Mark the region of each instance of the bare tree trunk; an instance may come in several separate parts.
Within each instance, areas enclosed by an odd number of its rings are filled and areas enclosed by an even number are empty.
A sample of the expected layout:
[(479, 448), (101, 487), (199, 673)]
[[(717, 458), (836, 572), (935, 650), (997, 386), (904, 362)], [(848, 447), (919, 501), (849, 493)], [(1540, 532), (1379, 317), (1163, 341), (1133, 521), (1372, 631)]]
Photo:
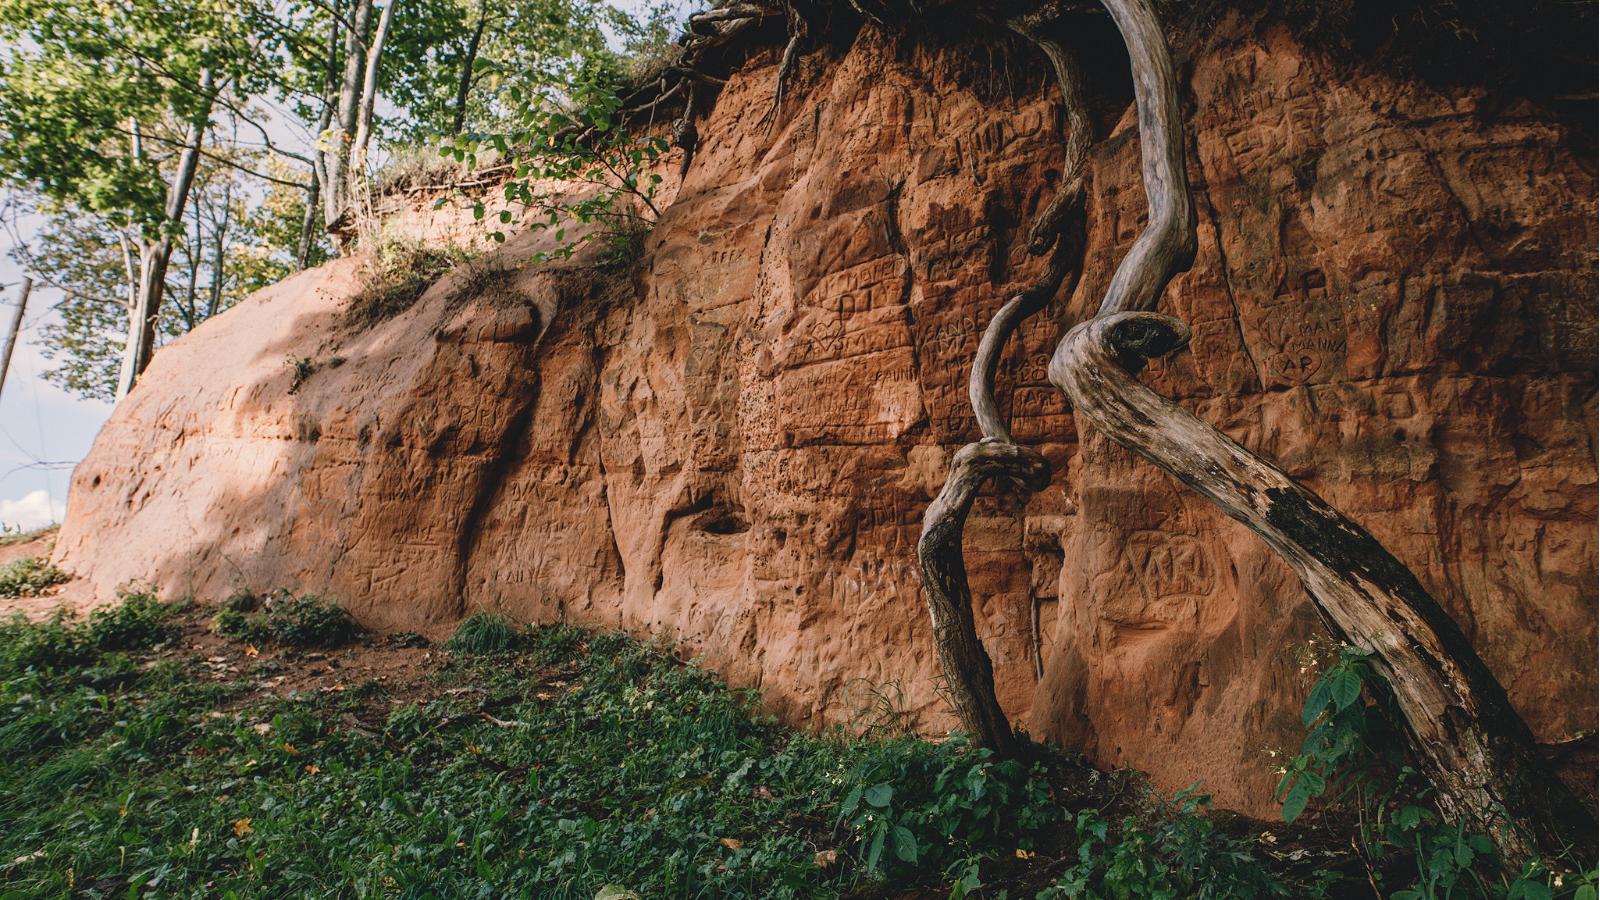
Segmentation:
[(231, 226), (231, 182), (224, 185), (223, 210), (220, 222), (214, 219), (215, 237), (213, 260), (212, 264), (213, 272), (208, 301), (202, 320), (207, 319), (216, 314), (220, 305), (225, 282), (227, 237)]
[(340, 85), (337, 109), (338, 130), (331, 138), (331, 145), (324, 150), (323, 194), (325, 226), (333, 228), (345, 211), (346, 203), (347, 168), (350, 155), (352, 138), (357, 127), (361, 100), (362, 70), (365, 59), (366, 35), (370, 24), (373, 0), (356, 0), (350, 19), (352, 28), (345, 35), (345, 63)]
[(0, 396), (3, 396), (3, 390), (13, 353), (22, 325), (27, 304), (30, 297), (33, 283), (31, 276), (25, 276), (21, 283), (21, 288), (5, 343), (0, 353)]
[(371, 137), (371, 128), (375, 104), (381, 56), (393, 15), (401, 0), (390, 0), (381, 14), (378, 25), (367, 52), (360, 107), (353, 150), (352, 182), (365, 176), (366, 151)]
[[(157, 325), (167, 269), (173, 249), (173, 240), (170, 231), (165, 230), (158, 239), (146, 242), (141, 250), (139, 291), (130, 320), (128, 341), (125, 348), (117, 389), (118, 400), (129, 392), (153, 355)], [(168, 193), (164, 225), (179, 221), (187, 204), (189, 194), (194, 182), (214, 95), (212, 70), (202, 70), (199, 89), (205, 101), (190, 126), (190, 134)]]
[[(307, 268), (314, 242), (316, 224), (321, 215), (320, 205), (322, 184), (326, 181), (325, 153), (312, 152), (311, 171), (295, 260), (297, 269)], [(326, 73), (322, 92), (323, 104), (316, 133), (320, 136), (327, 132), (332, 122), (336, 101), (334, 89), (337, 82), (340, 27), (338, 16), (332, 16), (326, 48)]]
[(478, 7), (478, 20), (468, 44), (462, 67), (455, 100), (455, 111), (451, 129), (451, 135), (459, 135), (464, 128), (468, 100), (473, 78), (473, 70), (487, 22), (487, 0), (480, 0)]

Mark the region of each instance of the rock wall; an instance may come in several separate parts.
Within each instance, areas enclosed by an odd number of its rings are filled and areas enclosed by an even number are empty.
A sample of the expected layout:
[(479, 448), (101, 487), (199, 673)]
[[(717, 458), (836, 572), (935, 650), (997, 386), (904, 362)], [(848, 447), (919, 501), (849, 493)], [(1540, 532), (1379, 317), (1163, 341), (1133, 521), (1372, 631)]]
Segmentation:
[[(482, 280), (458, 269), (401, 316), (363, 331), (344, 324), (341, 309), (362, 278), (359, 257), (293, 276), (165, 348), (78, 468), (54, 560), (102, 595), (131, 578), (212, 601), (234, 588), (284, 585), (336, 595), (373, 628), (441, 630), (472, 608), (668, 633), (800, 724), (860, 722), (893, 707), (927, 730), (949, 727), (913, 560), (921, 516), (953, 449), (976, 436), (963, 385), (986, 317), (1039, 269), (1021, 239), (1059, 173), (1063, 118), (1048, 93), (997, 99), (958, 82), (962, 51), (893, 46), (869, 28), (838, 54), (816, 54), (773, 129), (760, 124), (774, 89), (774, 59), (760, 54), (734, 76), (700, 129), (704, 145), (631, 272), (520, 268), (512, 291), (461, 297)], [(1250, 447), (1274, 457), (1387, 543), (1459, 620), (1543, 740), (1595, 728), (1596, 459), (1595, 177), (1560, 127), (1539, 111), (1328, 63), (1278, 31), (1218, 43), (1187, 66), (1190, 161), (1200, 208), (1200, 256), (1163, 302), (1195, 328), (1192, 350), (1151, 369), (1146, 379)], [(1096, 763), (1144, 768), (1167, 791), (1201, 780), (1223, 805), (1260, 813), (1271, 807), (1272, 749), (1297, 747), (1304, 678), (1295, 649), (1322, 632), (1299, 584), (1258, 540), (1156, 470), (1094, 433), (1080, 434), (1044, 366), (1058, 334), (1093, 308), (1144, 215), (1131, 111), (1094, 150), (1089, 255), (1081, 284), (1026, 327), (999, 377), (1019, 440), (1038, 444), (1056, 468), (1054, 485), (1025, 502), (1002, 492), (980, 500), (967, 529), (967, 558), (1003, 705), (1036, 734), (1085, 751)], [(512, 266), (544, 238), (525, 232), (490, 261)], [(295, 388), (289, 358), (319, 366)], [(1091, 78), (1121, 85), (1127, 73), (1097, 70)]]

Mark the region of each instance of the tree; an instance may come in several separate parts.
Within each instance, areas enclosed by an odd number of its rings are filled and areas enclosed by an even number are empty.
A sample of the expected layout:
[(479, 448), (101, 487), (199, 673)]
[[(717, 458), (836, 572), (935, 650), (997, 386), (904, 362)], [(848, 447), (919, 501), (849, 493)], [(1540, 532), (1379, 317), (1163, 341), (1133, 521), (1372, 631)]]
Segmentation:
[[(278, 187), (254, 210), (250, 206), (243, 174), (227, 165), (210, 164), (198, 172), (162, 291), (165, 298), (156, 327), (157, 344), (181, 335), (242, 300), (249, 293), (273, 283), (289, 271), (288, 239), (298, 225), (299, 204), (283, 202), (298, 193), (292, 188)], [(55, 305), (59, 320), (45, 324), (40, 337), (41, 350), (54, 364), (43, 377), (69, 391), (95, 399), (113, 400), (126, 344), (127, 298), (133, 286), (123, 253), (122, 231), (108, 219), (67, 211), (48, 213), (33, 242), (35, 249), (22, 248), (15, 255), (27, 269), (40, 273), (65, 296)]]
[(114, 16), (89, 0), (5, 0), (0, 3), (0, 35), (8, 44), (8, 64), (0, 81), (0, 179), (123, 230), (125, 268), (136, 273), (117, 394), (125, 394), (148, 363), (155, 344), (167, 273), (201, 160), (208, 155), (207, 138), (218, 106), (240, 109), (240, 94), (254, 86), (264, 66), (263, 42), (247, 28), (260, 18), (254, 10), (237, 10), (216, 0), (193, 0), (178, 7), (152, 0), (132, 0)]

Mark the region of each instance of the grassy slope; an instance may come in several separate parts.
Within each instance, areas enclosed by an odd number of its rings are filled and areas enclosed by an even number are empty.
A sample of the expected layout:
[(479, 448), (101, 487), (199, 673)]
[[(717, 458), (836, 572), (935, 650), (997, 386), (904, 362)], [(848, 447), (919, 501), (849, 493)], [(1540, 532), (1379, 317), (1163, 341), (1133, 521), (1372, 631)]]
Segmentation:
[[(406, 653), (429, 662), (404, 681), (360, 682), (358, 669), (296, 648), (221, 643), (197, 609), (175, 614), (144, 597), (89, 621), (0, 627), (0, 896), (120, 895), (199, 896), (466, 896), (594, 897), (610, 884), (650, 897), (945, 896), (985, 880), (980, 896), (1031, 897), (1057, 880), (1087, 879), (1088, 896), (1112, 895), (1109, 870), (1121, 852), (1139, 896), (1202, 896), (1256, 896), (1272, 889), (1249, 844), (1220, 835), (1204, 817), (1143, 811), (1140, 827), (1121, 830), (1084, 805), (1138, 796), (1137, 786), (1048, 756), (1030, 767), (996, 761), (959, 743), (792, 733), (757, 714), (754, 694), (732, 690), (658, 646), (566, 628), (516, 632), (513, 650), (467, 653), (505, 644), (495, 623), (450, 650), (367, 645), (372, 653)], [(282, 695), (266, 689), (291, 673), (326, 666), (326, 677), (352, 680)]]

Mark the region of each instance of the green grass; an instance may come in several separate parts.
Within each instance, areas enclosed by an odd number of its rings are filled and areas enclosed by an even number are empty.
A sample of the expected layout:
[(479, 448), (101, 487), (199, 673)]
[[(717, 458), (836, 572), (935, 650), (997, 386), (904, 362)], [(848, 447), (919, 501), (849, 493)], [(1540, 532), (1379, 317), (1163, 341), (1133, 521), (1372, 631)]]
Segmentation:
[(445, 647), (453, 653), (464, 655), (478, 655), (505, 652), (515, 649), (521, 641), (522, 635), (514, 624), (502, 614), (492, 612), (480, 611), (465, 618), (446, 642)]
[[(956, 739), (937, 744), (907, 736), (888, 741), (791, 731), (760, 714), (755, 693), (730, 689), (661, 646), (564, 627), (522, 630), (514, 653), (448, 655), (414, 702), (395, 702), (376, 684), (285, 698), (255, 695), (252, 682), (204, 683), (199, 659), (173, 658), (171, 610), (142, 595), (94, 619), (0, 624), (0, 628), (0, 896), (388, 896), (592, 898), (609, 884), (649, 897), (959, 896), (982, 881), (1008, 885), (1012, 897), (1034, 896), (1068, 872), (1096, 885), (1129, 884), (1144, 859), (1174, 869), (1205, 856), (1226, 857), (1230, 878), (1243, 868), (1265, 890), (1274, 884), (1243, 843), (1205, 828), (1198, 843), (1173, 830), (1113, 856), (1145, 823), (1074, 830), (1088, 795), (1070, 786), (1074, 779), (1115, 781), (1053, 756), (1027, 764), (999, 760)], [(1098, 865), (1071, 867), (1081, 841)], [(482, 617), (472, 639), (505, 632)], [(1159, 821), (1202, 822), (1190, 808)]]
[(14, 598), (36, 596), (50, 587), (65, 581), (66, 575), (40, 557), (25, 557), (0, 566), (0, 597)]

